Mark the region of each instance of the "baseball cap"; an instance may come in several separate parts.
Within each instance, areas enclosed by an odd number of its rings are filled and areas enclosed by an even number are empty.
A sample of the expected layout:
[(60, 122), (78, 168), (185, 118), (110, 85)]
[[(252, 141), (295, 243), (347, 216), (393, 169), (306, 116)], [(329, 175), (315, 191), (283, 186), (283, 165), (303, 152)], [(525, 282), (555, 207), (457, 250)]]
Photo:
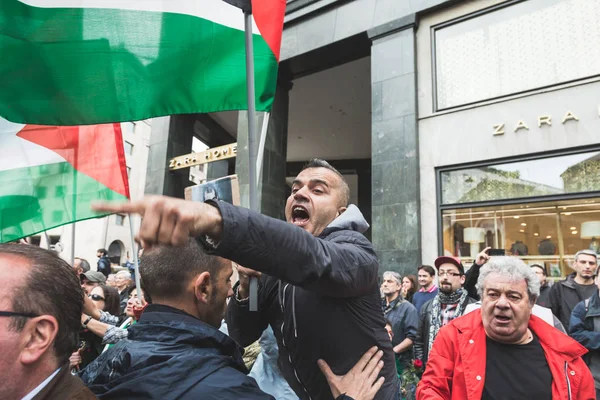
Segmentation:
[(437, 269), (443, 264), (448, 263), (455, 265), (458, 269), (461, 274), (464, 274), (464, 268), (459, 258), (447, 256), (441, 256), (436, 259), (434, 264)]
[(105, 283), (106, 279), (105, 275), (103, 273), (96, 271), (88, 271), (82, 274), (88, 281), (92, 282)]

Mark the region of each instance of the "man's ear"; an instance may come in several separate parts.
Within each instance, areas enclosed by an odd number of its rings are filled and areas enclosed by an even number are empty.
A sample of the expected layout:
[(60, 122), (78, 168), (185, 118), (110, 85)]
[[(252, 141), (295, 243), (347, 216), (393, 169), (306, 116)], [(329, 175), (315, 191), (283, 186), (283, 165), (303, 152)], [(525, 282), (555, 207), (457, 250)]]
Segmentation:
[(212, 290), (210, 272), (206, 271), (198, 275), (194, 283), (194, 290), (195, 296), (198, 301), (202, 303), (208, 303)]
[(58, 332), (59, 325), (55, 317), (48, 315), (42, 315), (42, 316), (30, 319), (26, 323), (22, 331), (21, 338), (22, 349), (20, 355), (20, 363), (27, 365), (32, 364), (36, 362), (45, 354), (49, 351), (51, 351)]
[(339, 216), (344, 213), (347, 209), (347, 207), (339, 207), (338, 210), (338, 212), (337, 216)]

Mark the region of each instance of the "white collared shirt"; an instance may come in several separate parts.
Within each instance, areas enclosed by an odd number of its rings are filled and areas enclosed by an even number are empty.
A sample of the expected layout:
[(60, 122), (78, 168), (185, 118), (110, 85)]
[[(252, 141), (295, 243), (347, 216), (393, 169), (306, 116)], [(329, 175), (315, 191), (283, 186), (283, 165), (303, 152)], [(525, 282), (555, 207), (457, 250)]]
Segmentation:
[(44, 387), (48, 385), (48, 384), (57, 374), (60, 370), (62, 368), (58, 368), (58, 369), (35, 388), (24, 397), (20, 400), (30, 400), (41, 391)]

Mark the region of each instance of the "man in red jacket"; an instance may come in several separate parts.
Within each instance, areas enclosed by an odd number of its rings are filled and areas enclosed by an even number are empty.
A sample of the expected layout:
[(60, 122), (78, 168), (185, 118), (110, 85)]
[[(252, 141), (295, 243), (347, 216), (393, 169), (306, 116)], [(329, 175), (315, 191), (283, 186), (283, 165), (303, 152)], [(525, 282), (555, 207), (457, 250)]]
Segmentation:
[(453, 321), (440, 331), (432, 348), (426, 370), (418, 387), (417, 398), (421, 400), (430, 399), (484, 400), (491, 399), (559, 399), (586, 400), (595, 399), (594, 379), (581, 357), (586, 353), (586, 348), (531, 313), (539, 293), (540, 282), (530, 268), (517, 258), (509, 257), (493, 257), (482, 269), (477, 284), (478, 291), (482, 299), (482, 308)]

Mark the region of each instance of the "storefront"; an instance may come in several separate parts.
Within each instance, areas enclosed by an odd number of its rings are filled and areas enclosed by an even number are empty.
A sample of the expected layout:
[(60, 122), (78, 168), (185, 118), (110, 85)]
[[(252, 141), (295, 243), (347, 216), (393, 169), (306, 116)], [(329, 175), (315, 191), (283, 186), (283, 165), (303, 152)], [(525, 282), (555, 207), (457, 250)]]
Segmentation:
[(544, 264), (551, 277), (557, 278), (568, 274), (576, 252), (583, 249), (600, 251), (600, 57), (594, 50), (600, 43), (597, 21), (600, 17), (600, 4), (592, 0), (574, 0), (554, 1), (531, 0), (523, 1), (464, 3), (423, 17), (417, 32), (418, 54), (420, 179), (421, 197), (422, 263), (431, 263), (436, 256), (443, 254), (458, 256), (468, 266), (479, 251), (489, 246), (519, 257), (529, 264)]
[(545, 265), (551, 277), (559, 277), (569, 273), (569, 267), (577, 251), (588, 248), (598, 252), (600, 243), (600, 149), (594, 150), (567, 152), (535, 158), (495, 164), (482, 163), (460, 168), (442, 168), (438, 170), (437, 181), (440, 186), (438, 199), (441, 234), (439, 240), (443, 253), (457, 256), (470, 263), (478, 252), (487, 247), (505, 250), (506, 254), (518, 256), (528, 263)]

